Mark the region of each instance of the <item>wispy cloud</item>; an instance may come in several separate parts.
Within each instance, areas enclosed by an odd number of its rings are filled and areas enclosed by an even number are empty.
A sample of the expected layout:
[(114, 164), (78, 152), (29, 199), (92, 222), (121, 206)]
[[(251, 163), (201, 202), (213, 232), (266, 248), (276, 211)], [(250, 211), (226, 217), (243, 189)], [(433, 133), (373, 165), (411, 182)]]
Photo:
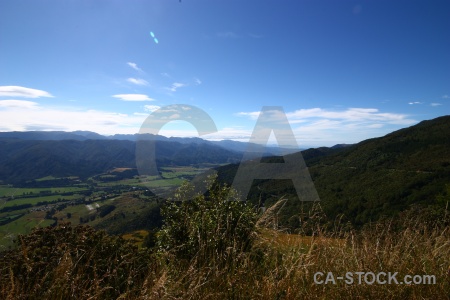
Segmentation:
[(134, 69), (135, 70), (139, 72), (143, 72), (141, 73), (145, 72), (140, 68), (138, 67), (136, 63), (131, 62), (127, 62), (127, 65)]
[(174, 92), (175, 92), (180, 88), (188, 86), (189, 85), (182, 83), (176, 82), (172, 84), (171, 87), (167, 88), (169, 91)]
[(154, 99), (148, 97), (147, 95), (143, 94), (116, 94), (118, 95), (113, 95), (112, 97), (125, 101), (154, 101)]
[(246, 142), (248, 141), (252, 134), (252, 130), (247, 129), (240, 127), (224, 127), (226, 128), (219, 129), (218, 132), (214, 133), (208, 134), (202, 137), (208, 140), (217, 140), (215, 141), (227, 139), (228, 140), (232, 140)]
[(30, 101), (10, 102), (14, 100), (4, 100), (0, 102), (0, 131), (16, 131), (39, 130), (45, 131), (50, 130), (61, 130), (66, 131), (85, 130), (94, 131), (103, 134), (110, 135), (118, 133), (137, 133), (141, 125), (145, 119), (145, 116), (133, 115), (104, 111), (80, 109), (76, 109), (72, 107), (46, 107)]
[[(366, 122), (381, 121), (393, 124), (411, 124), (415, 122), (415, 120), (408, 119), (408, 116), (404, 114), (384, 113), (380, 112), (378, 109), (372, 108), (350, 108), (340, 111), (335, 111), (318, 108), (313, 108), (309, 109), (302, 109), (286, 113), (290, 123), (295, 124), (304, 122), (308, 119), (334, 119), (349, 122)], [(238, 112), (237, 116), (247, 116), (254, 120), (258, 118), (260, 112)]]
[[(329, 146), (339, 143), (352, 143), (361, 141), (365, 139), (386, 134), (392, 130), (417, 123), (417, 121), (404, 114), (381, 112), (377, 109), (373, 108), (350, 108), (343, 110), (333, 110), (318, 108), (312, 108), (310, 109), (301, 109), (285, 113), (290, 125), (298, 142), (304, 146)], [(252, 120), (256, 120), (261, 112), (240, 112), (235, 115), (248, 117)], [(278, 113), (271, 112), (270, 118), (277, 122), (285, 118)], [(278, 126), (276, 122), (273, 126)]]
[(372, 124), (367, 126), (369, 128), (381, 128), (385, 125), (381, 124)]
[(32, 98), (49, 97), (53, 97), (51, 94), (45, 91), (36, 89), (29, 88), (18, 86), (0, 86), (0, 97), (15, 97)]
[(332, 111), (324, 109), (318, 108), (311, 109), (303, 109), (288, 113), (287, 114), (289, 120), (298, 120), (304, 118), (318, 118), (335, 119), (344, 121), (349, 122), (369, 122), (380, 121), (385, 122), (391, 124), (397, 124), (406, 125), (415, 123), (416, 121), (408, 118), (408, 115), (404, 114), (388, 113), (381, 113), (378, 109), (372, 108), (349, 108), (345, 110), (341, 111)]
[(412, 105), (423, 104), (423, 102), (419, 102), (417, 101), (415, 102), (410, 102), (407, 104)]
[(0, 109), (5, 108), (18, 108), (35, 109), (38, 107), (38, 103), (30, 101), (20, 100), (0, 100)]
[(440, 103), (431, 103), (430, 105), (434, 107), (443, 105)]
[(145, 105), (144, 108), (144, 110), (149, 112), (153, 112), (161, 108), (159, 107), (161, 106), (153, 105)]
[(259, 117), (260, 112), (239, 112), (234, 115), (241, 116), (248, 116), (250, 119), (255, 120)]
[(195, 77), (194, 80), (196, 85), (201, 85), (202, 83), (202, 82), (199, 78)]
[(127, 81), (134, 84), (139, 85), (148, 85), (148, 82), (146, 80), (137, 78), (128, 78)]
[(442, 98), (445, 99), (450, 99), (450, 96), (448, 95), (443, 95)]

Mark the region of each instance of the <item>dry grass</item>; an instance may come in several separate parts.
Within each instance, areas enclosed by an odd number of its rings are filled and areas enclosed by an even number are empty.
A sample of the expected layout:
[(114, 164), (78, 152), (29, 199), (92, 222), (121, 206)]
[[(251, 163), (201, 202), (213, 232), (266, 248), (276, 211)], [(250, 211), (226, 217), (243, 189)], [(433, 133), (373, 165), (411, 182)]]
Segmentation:
[[(3, 257), (1, 261), (0, 299), (42, 299), (42, 286), (46, 285), (47, 299), (258, 299), (444, 299), (450, 299), (450, 231), (448, 227), (431, 226), (427, 223), (415, 222), (409, 219), (403, 222), (404, 228), (400, 230), (392, 229), (389, 222), (377, 224), (358, 232), (348, 233), (336, 232), (325, 235), (318, 233), (313, 237), (290, 235), (270, 229), (260, 229), (253, 249), (248, 252), (235, 251), (232, 263), (223, 268), (197, 263), (198, 257), (188, 260), (177, 259), (165, 251), (146, 256), (149, 261), (138, 263), (130, 256), (139, 253), (134, 250), (128, 256), (121, 252), (113, 259), (121, 262), (115, 267), (128, 271), (111, 281), (114, 276), (119, 276), (114, 268), (103, 269), (104, 273), (93, 270), (97, 267), (92, 260), (72, 255), (76, 249), (65, 248), (55, 254), (54, 267), (45, 267), (45, 254), (40, 256), (25, 245), (18, 249), (14, 261), (8, 260)], [(401, 281), (404, 275), (436, 275), (436, 284), (431, 285), (385, 284), (347, 284), (339, 280), (334, 284), (314, 284), (315, 272), (331, 272), (336, 276), (345, 276), (346, 272), (360, 272), (398, 272), (397, 279)], [(138, 268), (146, 269), (144, 273), (125, 267), (130, 262)], [(91, 252), (84, 247), (85, 255), (95, 257), (97, 248), (93, 247)], [(26, 268), (33, 268), (39, 264), (41, 272), (27, 272)], [(109, 258), (103, 263), (113, 265), (113, 261)], [(19, 260), (24, 268), (16, 268)], [(86, 271), (93, 276), (85, 277)], [(122, 285), (121, 290), (114, 285)]]

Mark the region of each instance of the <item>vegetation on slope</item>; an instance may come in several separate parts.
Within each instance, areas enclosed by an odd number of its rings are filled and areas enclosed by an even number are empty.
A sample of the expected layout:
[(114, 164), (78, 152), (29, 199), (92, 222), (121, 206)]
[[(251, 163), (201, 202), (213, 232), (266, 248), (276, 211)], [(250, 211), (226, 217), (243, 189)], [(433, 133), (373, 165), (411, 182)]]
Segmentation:
[[(59, 177), (77, 176), (85, 178), (106, 172), (115, 168), (136, 168), (135, 154), (136, 148), (136, 142), (124, 140), (87, 140), (83, 141), (71, 140), (18, 140), (0, 139), (0, 181), (16, 184), (48, 176)], [(207, 144), (184, 144), (173, 141), (156, 141), (156, 162), (159, 167), (170, 166), (187, 166), (195, 164), (220, 164), (236, 162), (241, 159), (242, 153), (227, 150), (219, 146)], [(143, 140), (144, 144), (149, 142)]]
[[(412, 205), (419, 204), (424, 207), (430, 206), (439, 211), (444, 211), (445, 204), (438, 201), (439, 196), (444, 196), (449, 192), (446, 187), (450, 181), (450, 115), (432, 120), (424, 121), (417, 125), (397, 131), (380, 138), (370, 139), (354, 145), (338, 149), (324, 148), (311, 149), (291, 155), (294, 160), (304, 158), (320, 198), (320, 204), (328, 219), (323, 221), (330, 227), (336, 218), (342, 218), (343, 222), (350, 222), (352, 227), (360, 228), (365, 224), (376, 221), (385, 216), (395, 216)], [(298, 212), (309, 212), (311, 203), (302, 203), (298, 198), (291, 180), (255, 180), (247, 198), (255, 204), (263, 202), (267, 208), (272, 205), (281, 197), (288, 199), (284, 208), (280, 213), (280, 225), (294, 230), (309, 217), (305, 214), (298, 218)], [(219, 180), (223, 183), (232, 184), (238, 165), (227, 165), (218, 169)], [(264, 158), (265, 163), (284, 162), (280, 157)], [(288, 177), (293, 178), (297, 175), (294, 170)]]
[[(449, 214), (444, 215), (442, 221), (430, 223), (419, 211), (408, 211), (401, 214), (399, 218), (386, 220), (369, 226), (358, 232), (341, 232), (340, 223), (324, 235), (323, 228), (317, 227), (311, 237), (305, 239), (298, 235), (287, 235), (266, 227), (275, 224), (276, 210), (268, 210), (256, 223), (256, 214), (244, 203), (233, 201), (227, 202), (229, 189), (213, 185), (206, 197), (186, 198), (186, 187), (180, 191), (178, 200), (182, 202), (168, 204), (164, 211), (165, 225), (156, 236), (156, 247), (139, 249), (129, 242), (83, 226), (73, 227), (67, 224), (35, 230), (32, 234), (18, 237), (19, 249), (1, 254), (0, 261), (0, 298), (5, 299), (32, 299), (36, 298), (59, 299), (304, 299), (448, 299), (450, 295), (450, 277), (448, 273), (450, 247)], [(345, 276), (346, 272), (397, 273), (398, 284), (370, 284), (363, 281), (359, 284), (356, 275), (353, 284), (346, 284), (338, 279), (336, 283), (320, 284), (313, 282), (316, 272), (331, 273), (335, 276)], [(430, 284), (400, 284), (406, 275), (435, 276)]]

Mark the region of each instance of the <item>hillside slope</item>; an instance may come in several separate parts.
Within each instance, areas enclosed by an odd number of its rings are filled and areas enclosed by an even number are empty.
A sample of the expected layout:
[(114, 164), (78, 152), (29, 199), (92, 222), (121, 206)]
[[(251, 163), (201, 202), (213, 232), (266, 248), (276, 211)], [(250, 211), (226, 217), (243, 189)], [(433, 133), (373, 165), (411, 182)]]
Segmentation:
[[(379, 219), (383, 215), (392, 216), (413, 204), (430, 205), (436, 204), (438, 195), (444, 193), (446, 184), (450, 184), (450, 115), (422, 122), (414, 126), (396, 131), (383, 137), (366, 140), (351, 146), (333, 149), (327, 148), (309, 149), (301, 152), (309, 169), (312, 178), (321, 200), (320, 205), (330, 221), (339, 216), (357, 226)], [(283, 196), (289, 199), (281, 213), (281, 221), (285, 226), (296, 227), (299, 223), (298, 216), (302, 205), (295, 193), (291, 180), (255, 180), (248, 198), (256, 203), (262, 201), (268, 206)], [(219, 168), (219, 180), (231, 184), (238, 165), (230, 165)], [(274, 157), (266, 160), (268, 162), (280, 162), (279, 158)], [(293, 159), (300, 159), (300, 153), (292, 154)], [(296, 176), (294, 171), (289, 177)], [(302, 204), (308, 206), (308, 202)]]
[[(60, 177), (71, 176), (87, 177), (105, 172), (113, 168), (121, 167), (136, 168), (135, 155), (136, 142), (121, 140), (86, 140), (82, 141), (72, 140), (61, 140), (57, 141), (47, 140), (32, 140), (0, 139), (0, 180), (9, 183), (16, 183), (48, 176)], [(236, 162), (241, 159), (242, 154), (224, 149), (218, 146), (207, 144), (184, 144), (176, 142), (156, 141), (156, 155), (158, 167), (169, 165), (181, 166), (204, 163), (221, 164)]]

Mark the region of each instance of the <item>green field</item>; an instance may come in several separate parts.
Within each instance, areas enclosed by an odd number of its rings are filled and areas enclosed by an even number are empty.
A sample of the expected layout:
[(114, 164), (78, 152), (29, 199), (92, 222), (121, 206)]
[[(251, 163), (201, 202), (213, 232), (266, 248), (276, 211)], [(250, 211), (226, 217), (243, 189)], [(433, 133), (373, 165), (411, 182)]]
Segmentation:
[(208, 169), (202, 168), (198, 169), (193, 167), (163, 167), (161, 173), (162, 177), (160, 176), (135, 176), (134, 178), (126, 179), (121, 180), (112, 182), (98, 182), (99, 186), (111, 186), (120, 185), (139, 186), (143, 186), (151, 188), (167, 188), (179, 186), (183, 181), (188, 179), (189, 177), (197, 175), (207, 170)]
[(49, 220), (43, 218), (44, 214), (41, 212), (35, 212), (37, 213), (27, 214), (16, 220), (0, 227), (0, 251), (10, 246), (13, 246), (13, 240), (15, 240), (18, 234), (28, 234), (33, 228), (40, 227), (45, 227), (50, 225), (55, 221)]
[(58, 193), (79, 192), (85, 191), (88, 190), (84, 187), (78, 187), (74, 186), (70, 187), (63, 187), (41, 188), (17, 188), (10, 186), (2, 185), (4, 186), (0, 186), (0, 197), (19, 197), (23, 195), (33, 194), (36, 195), (44, 191), (49, 191), (52, 193)]
[[(101, 206), (114, 203), (117, 208), (114, 214), (123, 213), (126, 218), (133, 218), (135, 213), (147, 205), (145, 201), (148, 197), (143, 195), (143, 191), (136, 190), (138, 197), (135, 197), (132, 187), (140, 188), (144, 187), (156, 193), (164, 194), (181, 185), (183, 181), (187, 180), (207, 170), (206, 168), (183, 167), (165, 167), (161, 169), (161, 176), (137, 176), (115, 181), (102, 181), (102, 178), (107, 180), (113, 178), (114, 174), (102, 174), (91, 178), (86, 182), (77, 182), (68, 187), (34, 188), (17, 188), (10, 185), (0, 185), (0, 199), (0, 208), (26, 204), (30, 204), (36, 209), (39, 202), (55, 203), (59, 200), (72, 200), (84, 198), (83, 194), (77, 194), (90, 189), (94, 192), (87, 198), (99, 200), (90, 204), (95, 209), (89, 210), (86, 204), (70, 205), (50, 216), (57, 219), (59, 223), (68, 221), (75, 225), (80, 223), (81, 218), (88, 218), (96, 214), (97, 205)], [(30, 211), (31, 207), (25, 209), (17, 210), (0, 214), (0, 220), (10, 223), (0, 226), (0, 248), (11, 246), (13, 238), (20, 234), (28, 233), (37, 226), (46, 226), (53, 224), (54, 220), (45, 219), (50, 210), (42, 207), (44, 210)], [(105, 218), (96, 218), (87, 222), (94, 226), (113, 216), (109, 215)], [(35, 181), (42, 181), (59, 179), (52, 177), (44, 177)], [(113, 199), (100, 200), (103, 195)], [(30, 195), (40, 196), (38, 197), (23, 198)], [(73, 195), (61, 195), (64, 193), (76, 193)]]
[(3, 207), (10, 207), (15, 205), (28, 204), (37, 205), (38, 202), (42, 202), (45, 201), (50, 202), (54, 202), (58, 201), (58, 199), (72, 200), (77, 199), (84, 197), (84, 196), (78, 194), (74, 194), (74, 195), (67, 196), (57, 195), (52, 195), (33, 198), (20, 198), (8, 201), (0, 201), (0, 208)]

